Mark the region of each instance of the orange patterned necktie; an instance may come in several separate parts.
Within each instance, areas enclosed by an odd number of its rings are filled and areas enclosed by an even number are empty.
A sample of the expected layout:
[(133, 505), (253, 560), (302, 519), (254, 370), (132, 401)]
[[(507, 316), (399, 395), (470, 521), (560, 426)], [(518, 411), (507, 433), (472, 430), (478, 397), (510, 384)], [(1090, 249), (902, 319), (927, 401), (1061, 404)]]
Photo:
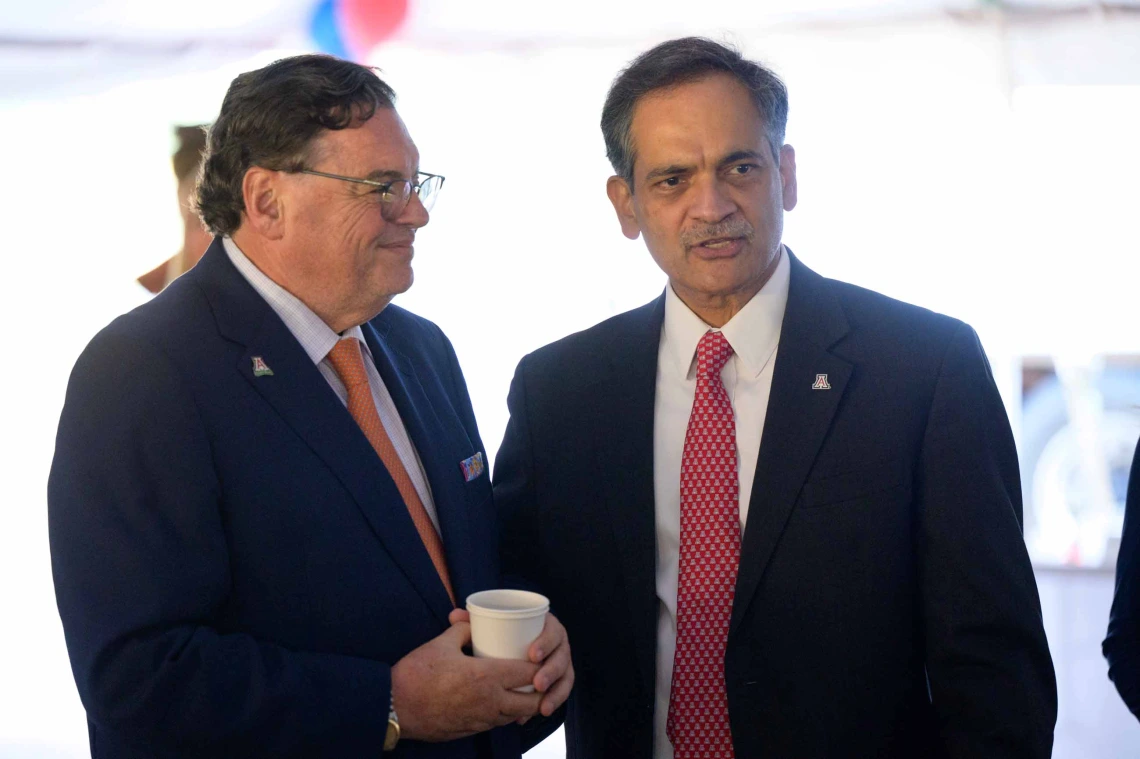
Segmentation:
[(709, 330), (697, 346), (697, 383), (683, 450), (680, 488), (681, 506), (676, 648), (667, 719), (667, 734), (673, 746), (676, 759), (730, 759), (735, 756), (729, 718), (724, 662), (740, 554), (739, 489), (734, 411), (719, 374), (734, 352), (722, 333)]
[(453, 604), (455, 600), (441, 539), (387, 433), (377, 412), (362, 357), (359, 342), (354, 338), (345, 338), (340, 340), (328, 354), (328, 359), (347, 390), (347, 406), (350, 414), (357, 423), (391, 475), (407, 507), (412, 520)]

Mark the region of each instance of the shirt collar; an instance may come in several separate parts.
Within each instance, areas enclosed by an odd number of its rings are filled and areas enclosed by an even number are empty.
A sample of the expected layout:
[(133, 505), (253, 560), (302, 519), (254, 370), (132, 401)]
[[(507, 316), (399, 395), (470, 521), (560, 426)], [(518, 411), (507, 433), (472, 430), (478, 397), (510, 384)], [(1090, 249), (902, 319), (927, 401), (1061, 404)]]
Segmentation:
[(330, 351), (342, 337), (352, 337), (357, 339), (366, 353), (370, 355), (370, 351), (364, 339), (361, 327), (357, 325), (339, 335), (335, 332), (301, 300), (268, 277), (245, 255), (230, 237), (223, 237), (222, 242), (226, 253), (239, 272), (278, 315), (314, 363), (319, 364), (325, 359)]
[[(787, 250), (781, 246), (781, 255), (775, 271), (759, 292), (719, 330), (733, 348), (741, 375), (753, 378), (758, 377), (771, 359), (778, 344), (790, 283), (790, 265)], [(713, 328), (696, 315), (676, 294), (670, 285), (666, 289), (665, 315), (662, 336), (664, 354), (678, 376), (688, 376), (693, 370), (697, 345), (707, 331)]]

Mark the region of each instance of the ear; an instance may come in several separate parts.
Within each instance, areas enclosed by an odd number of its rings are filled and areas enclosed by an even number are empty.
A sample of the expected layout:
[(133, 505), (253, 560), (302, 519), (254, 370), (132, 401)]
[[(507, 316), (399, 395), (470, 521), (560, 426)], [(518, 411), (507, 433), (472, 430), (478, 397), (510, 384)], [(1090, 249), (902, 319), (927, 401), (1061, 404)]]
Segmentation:
[(633, 201), (631, 188), (623, 177), (611, 176), (607, 182), (607, 194), (615, 210), (623, 233), (629, 240), (636, 240), (640, 235), (640, 226), (633, 211)]
[(796, 173), (795, 152), (794, 148), (790, 145), (785, 144), (780, 150), (780, 172), (783, 190), (783, 207), (785, 211), (792, 211), (798, 202), (798, 186)]
[(260, 235), (273, 240), (280, 239), (284, 232), (284, 211), (279, 172), (255, 166), (247, 170), (242, 183), (242, 190), (246, 217), (251, 228), (257, 231)]

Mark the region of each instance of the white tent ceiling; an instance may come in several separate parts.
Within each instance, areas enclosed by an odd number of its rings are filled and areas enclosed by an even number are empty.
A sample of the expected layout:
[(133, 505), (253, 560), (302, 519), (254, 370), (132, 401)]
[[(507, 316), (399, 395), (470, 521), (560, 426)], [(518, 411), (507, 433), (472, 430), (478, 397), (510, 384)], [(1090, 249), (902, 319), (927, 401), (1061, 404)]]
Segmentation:
[[(595, 46), (650, 40), (691, 33), (746, 35), (776, 28), (880, 24), (943, 16), (964, 24), (1001, 24), (1009, 39), (1015, 78), (1051, 83), (1140, 84), (1140, 0), (1108, 3), (1079, 0), (706, 0), (579, 0), (563, 3), (528, 0), (409, 0), (409, 16), (396, 36), (401, 45), (449, 51), (519, 51), (560, 45)], [(308, 26), (316, 0), (196, 0), (193, 4), (145, 0), (42, 0), (29, 3), (7, 3), (0, 7), (0, 100), (31, 99), (95, 92), (142, 75), (153, 77), (208, 69), (267, 50), (309, 49)]]

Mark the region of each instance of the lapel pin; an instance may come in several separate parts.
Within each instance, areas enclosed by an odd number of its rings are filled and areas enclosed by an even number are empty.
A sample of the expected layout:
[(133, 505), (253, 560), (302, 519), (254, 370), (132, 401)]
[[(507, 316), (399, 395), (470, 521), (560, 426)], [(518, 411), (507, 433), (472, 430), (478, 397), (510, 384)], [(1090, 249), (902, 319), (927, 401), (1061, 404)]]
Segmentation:
[(252, 370), (255, 377), (267, 376), (272, 376), (273, 372), (261, 356), (252, 356)]
[(471, 482), (480, 476), (484, 471), (484, 464), (482, 452), (478, 452), (473, 456), (460, 462), (461, 469), (466, 482)]
[(815, 381), (812, 386), (812, 390), (828, 390), (832, 388), (828, 381), (828, 374), (817, 374)]

